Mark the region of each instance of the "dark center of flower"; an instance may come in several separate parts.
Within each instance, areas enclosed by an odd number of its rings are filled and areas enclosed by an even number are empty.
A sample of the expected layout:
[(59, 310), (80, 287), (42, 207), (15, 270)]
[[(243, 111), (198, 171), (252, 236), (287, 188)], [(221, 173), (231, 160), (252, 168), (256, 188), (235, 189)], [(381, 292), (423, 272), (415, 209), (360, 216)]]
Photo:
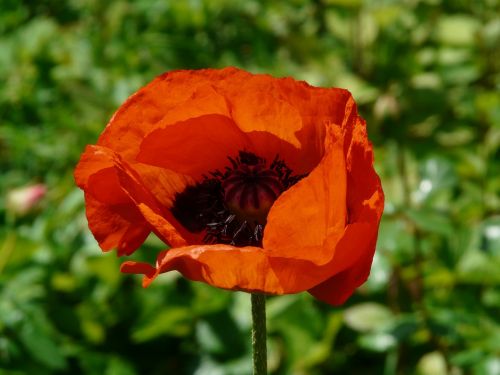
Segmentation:
[(239, 220), (264, 225), (266, 221), (267, 214), (272, 205), (284, 189), (277, 172), (266, 167), (265, 162), (258, 160), (256, 164), (241, 163), (238, 167), (227, 174), (227, 177), (222, 180), (222, 186), (224, 193), (224, 200), (229, 210), (233, 212)]
[(171, 211), (178, 221), (191, 232), (198, 233), (205, 230), (204, 243), (223, 243), (238, 246), (261, 246), (263, 232), (269, 210), (280, 194), (305, 176), (292, 176), (292, 170), (277, 156), (269, 166), (265, 160), (250, 152), (240, 151), (238, 157), (234, 158), (228, 157), (232, 167), (226, 167), (224, 173), (218, 170), (211, 172), (200, 182), (192, 186), (187, 187), (184, 191), (176, 195)]

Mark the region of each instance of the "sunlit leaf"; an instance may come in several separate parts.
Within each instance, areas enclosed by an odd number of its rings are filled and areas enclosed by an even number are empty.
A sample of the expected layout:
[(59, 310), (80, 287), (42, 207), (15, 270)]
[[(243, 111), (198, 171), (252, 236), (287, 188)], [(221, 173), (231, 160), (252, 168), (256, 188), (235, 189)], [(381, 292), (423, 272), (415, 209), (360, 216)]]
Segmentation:
[(371, 302), (367, 302), (361, 304), (355, 305), (345, 310), (344, 315), (344, 319), (347, 325), (354, 330), (363, 332), (380, 331), (388, 328), (394, 321), (394, 316), (388, 308), (379, 304)]

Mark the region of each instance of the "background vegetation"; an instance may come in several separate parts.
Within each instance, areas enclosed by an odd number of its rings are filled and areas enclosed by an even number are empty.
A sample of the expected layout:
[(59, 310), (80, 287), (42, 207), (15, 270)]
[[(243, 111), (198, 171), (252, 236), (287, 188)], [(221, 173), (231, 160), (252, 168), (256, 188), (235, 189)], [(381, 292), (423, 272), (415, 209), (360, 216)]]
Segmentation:
[[(94, 142), (113, 112), (134, 91), (164, 71), (177, 68), (239, 66), (251, 71), (296, 77), (316, 85), (345, 87), (352, 91), (369, 126), (369, 132), (376, 149), (376, 167), (383, 180), (387, 202), (371, 278), (342, 308), (332, 308), (304, 294), (268, 299), (270, 367), (273, 374), (499, 375), (500, 369), (500, 5), (497, 0), (300, 0), (278, 1), (254, 0), (109, 0), (1, 0), (0, 11), (0, 374), (87, 374), (91, 375), (176, 374), (249, 374), (250, 364), (249, 329), (249, 296), (186, 281), (175, 274), (165, 275), (144, 291), (138, 278), (118, 274), (119, 261), (113, 253), (102, 255), (86, 226), (82, 194), (74, 185), (71, 173), (85, 144)], [(23, 215), (6, 203), (9, 190), (35, 183), (44, 183), (49, 191), (36, 210)], [(162, 247), (155, 239), (149, 239), (143, 250), (153, 252)]]

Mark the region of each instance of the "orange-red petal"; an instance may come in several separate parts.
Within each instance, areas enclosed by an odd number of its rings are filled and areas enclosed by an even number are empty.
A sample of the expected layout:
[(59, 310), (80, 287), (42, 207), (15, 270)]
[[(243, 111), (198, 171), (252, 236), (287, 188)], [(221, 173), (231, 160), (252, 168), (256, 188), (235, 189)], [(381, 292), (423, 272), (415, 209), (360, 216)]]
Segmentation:
[[(351, 121), (345, 125), (347, 153), (347, 168), (348, 186), (347, 203), (349, 210), (349, 222), (364, 222), (370, 225), (371, 235), (363, 234), (371, 241), (356, 248), (361, 251), (355, 264), (338, 274), (332, 274), (331, 278), (308, 291), (317, 298), (333, 305), (342, 304), (354, 291), (358, 287), (365, 282), (369, 275), (370, 269), (374, 254), (379, 223), (383, 210), (384, 197), (380, 180), (373, 168), (373, 154), (371, 145), (368, 140), (364, 121), (355, 114), (355, 108), (353, 103), (353, 116), (350, 116)], [(350, 253), (344, 249), (342, 253)]]
[(183, 191), (187, 185), (192, 184), (194, 180), (170, 170), (140, 163), (130, 163), (131, 167), (140, 175), (141, 180), (144, 185), (162, 206), (167, 207), (171, 207), (176, 193)]
[(187, 243), (185, 238), (178, 232), (189, 233), (179, 224), (177, 229), (172, 223), (174, 219), (172, 215), (166, 208), (162, 206), (145, 186), (140, 178), (140, 176), (123, 161), (116, 159), (115, 169), (119, 179), (121, 188), (128, 196), (133, 203), (139, 210), (146, 222), (150, 225), (152, 230), (165, 242), (171, 246), (185, 246)]
[(178, 248), (164, 252), (158, 257), (157, 268), (140, 263), (126, 262), (121, 269), (125, 272), (145, 274), (144, 285), (148, 285), (159, 273), (177, 270), (192, 280), (205, 282), (221, 288), (251, 291), (259, 291), (274, 294), (292, 293), (307, 290), (325, 302), (335, 304), (343, 302), (367, 277), (375, 245), (379, 219), (383, 208), (383, 195), (378, 177), (373, 170), (373, 160), (371, 146), (367, 140), (364, 122), (357, 117), (354, 104), (346, 107), (346, 118), (341, 125), (330, 125), (326, 126), (325, 155), (319, 164), (310, 175), (281, 195), (271, 210), (264, 237), (264, 249), (254, 248), (237, 248), (226, 245), (209, 245)]
[(146, 269), (143, 285), (147, 287), (160, 273), (177, 270), (190, 279), (196, 281), (202, 281), (221, 288), (228, 289), (252, 291), (262, 291), (266, 290), (279, 292), (281, 288), (279, 281), (270, 271), (268, 259), (259, 248), (249, 247), (236, 248), (228, 245), (217, 244), (213, 245), (192, 246), (173, 249), (163, 252), (158, 257), (156, 269), (149, 268), (142, 263), (126, 262), (122, 265), (121, 271), (128, 273), (141, 273)]
[(108, 149), (93, 145), (88, 145), (82, 154), (74, 172), (74, 176), (77, 186), (84, 190), (87, 188), (88, 179), (94, 174), (99, 171), (113, 166), (113, 161), (108, 150)]
[(384, 203), (384, 196), (380, 179), (373, 167), (373, 150), (367, 136), (366, 127), (364, 120), (356, 116), (354, 125), (346, 130), (350, 136), (350, 140), (347, 153), (347, 165), (348, 186), (347, 203), (350, 213), (350, 221), (368, 221), (372, 222), (377, 226), (383, 211)]
[(150, 228), (144, 221), (140, 214), (128, 206), (118, 205), (111, 205), (103, 203), (89, 194), (85, 194), (86, 206), (86, 214), (89, 227), (100, 246), (103, 251), (108, 251), (116, 248), (118, 251), (118, 255), (127, 255), (133, 253), (144, 241), (150, 232)]
[[(75, 171), (75, 180), (85, 191), (87, 214), (89, 226), (103, 250), (118, 249), (118, 255), (129, 255), (139, 247), (152, 230), (167, 243), (177, 246), (186, 246), (186, 241), (173, 224), (165, 219), (169, 214), (168, 210), (160, 203), (143, 182), (138, 172), (113, 151), (102, 146), (88, 146)], [(178, 179), (179, 187), (173, 183), (161, 185), (171, 191), (167, 193), (173, 195), (176, 189), (182, 190), (182, 179)], [(161, 179), (149, 176), (147, 180), (152, 183)], [(164, 192), (164, 200), (173, 199)], [(187, 233), (182, 226), (178, 225), (179, 230)], [(149, 167), (139, 167), (144, 172)]]
[[(274, 144), (270, 147), (266, 139), (254, 141), (256, 151), (266, 158), (272, 158), (277, 152), (298, 173), (310, 172), (323, 156), (324, 150), (324, 128), (327, 123), (342, 124), (349, 100), (351, 96), (349, 92), (342, 89), (313, 87), (304, 82), (297, 81), (291, 78), (277, 78), (267, 75), (254, 75), (238, 70), (232, 69), (232, 74), (229, 79), (219, 81), (215, 83), (217, 91), (226, 97), (231, 109), (231, 115), (240, 128), (246, 132), (258, 134), (270, 134), (283, 142)], [(294, 146), (293, 152), (288, 152), (288, 145)]]
[[(271, 208), (264, 234), (263, 246), (265, 251), (270, 252), (272, 256), (292, 257), (310, 261), (319, 265), (327, 263), (333, 256), (333, 251), (335, 244), (343, 234), (346, 223), (346, 173), (343, 149), (343, 138), (342, 129), (335, 125), (328, 125), (325, 143), (326, 154), (317, 167), (306, 177), (281, 195)], [(304, 251), (304, 247), (315, 248), (316, 251)]]
[(341, 305), (352, 295), (356, 288), (362, 285), (367, 279), (370, 273), (372, 261), (375, 249), (376, 237), (376, 232), (370, 244), (365, 245), (368, 250), (367, 253), (361, 255), (355, 264), (341, 272), (336, 274), (327, 280), (310, 289), (309, 291), (313, 296), (322, 301), (332, 305)]
[[(378, 225), (383, 208), (383, 194), (379, 179), (373, 169), (373, 157), (364, 122), (357, 116), (355, 102), (346, 90), (315, 88), (292, 79), (278, 79), (265, 75), (255, 75), (233, 68), (219, 70), (177, 71), (161, 76), (130, 98), (115, 114), (98, 142), (113, 154), (86, 151), (75, 174), (78, 185), (86, 191), (89, 224), (103, 248), (119, 246), (124, 254), (139, 244), (150, 229), (176, 248), (161, 253), (155, 267), (141, 263), (127, 262), (122, 266), (123, 272), (144, 273), (146, 285), (160, 273), (176, 269), (189, 278), (223, 288), (281, 294), (308, 290), (320, 299), (332, 304), (341, 303), (368, 275), (375, 244)], [(227, 165), (227, 156), (236, 156), (239, 150), (248, 150), (270, 160), (277, 154), (297, 173), (312, 173), (279, 197), (270, 211), (264, 237), (264, 248), (236, 248), (226, 245), (184, 246), (201, 243), (199, 236), (189, 235), (175, 220), (167, 209), (171, 205), (174, 194), (204, 174)]]
[(85, 191), (86, 213), (89, 226), (91, 230), (103, 251), (108, 251), (114, 248), (118, 249), (118, 255), (124, 255), (132, 253), (145, 239), (150, 232), (150, 228), (145, 222), (140, 213), (131, 203), (125, 192), (120, 187), (118, 177), (113, 168), (113, 159), (109, 150), (95, 146), (88, 146), (75, 170), (75, 179), (78, 185)]
[[(334, 256), (329, 262), (321, 266), (305, 259), (281, 256), (273, 256), (259, 248), (253, 247), (236, 247), (220, 244), (182, 247), (168, 250), (161, 253), (157, 260), (156, 268), (140, 262), (124, 262), (121, 269), (125, 273), (141, 273), (145, 275), (143, 285), (148, 286), (159, 274), (174, 270), (181, 272), (184, 276), (194, 281), (201, 281), (220, 288), (249, 291), (258, 291), (273, 294), (295, 293), (310, 289), (323, 282), (335, 274), (340, 273), (353, 266), (358, 260), (371, 237), (372, 229), (369, 224), (352, 224), (346, 228), (345, 234), (333, 249)], [(303, 248), (304, 252), (318, 250), (311, 247)], [(335, 251), (339, 249), (344, 251)]]
[[(351, 96), (346, 90), (334, 88), (319, 88), (288, 78), (275, 78), (268, 75), (254, 75), (236, 68), (208, 69), (194, 71), (182, 70), (170, 72), (158, 77), (129, 98), (115, 114), (99, 139), (98, 143), (120, 153), (126, 160), (132, 161), (139, 151), (139, 146), (143, 138), (152, 131), (164, 126), (208, 114), (218, 114), (232, 118), (243, 132), (256, 134), (255, 152), (269, 159), (278, 154), (290, 164), (298, 173), (309, 172), (321, 159), (323, 152), (323, 128), (326, 123), (341, 123), (347, 106)], [(273, 135), (273, 139), (268, 139), (265, 135)]]
[(229, 117), (214, 114), (208, 114), (171, 125), (167, 124), (164, 128), (155, 130), (146, 136), (142, 143), (137, 159), (142, 162), (169, 169), (182, 174), (188, 175), (196, 179), (216, 169), (222, 169), (229, 164), (228, 156), (236, 157), (240, 150), (253, 150), (253, 146), (249, 139)]
[(229, 111), (225, 98), (217, 93), (212, 84), (222, 72), (208, 69), (204, 71), (173, 71), (160, 76), (128, 98), (126, 102), (118, 109), (109, 122), (106, 128), (99, 138), (98, 144), (118, 152), (126, 161), (133, 161), (138, 153), (140, 144), (145, 135), (157, 128), (160, 121), (171, 124), (209, 113), (227, 115)]

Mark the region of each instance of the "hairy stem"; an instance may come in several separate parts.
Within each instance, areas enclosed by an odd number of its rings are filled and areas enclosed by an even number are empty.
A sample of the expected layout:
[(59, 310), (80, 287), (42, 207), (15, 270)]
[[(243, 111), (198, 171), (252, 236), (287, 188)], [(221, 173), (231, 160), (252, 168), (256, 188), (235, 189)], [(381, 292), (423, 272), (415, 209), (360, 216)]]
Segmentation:
[(267, 353), (266, 336), (267, 338), (266, 323), (265, 296), (266, 295), (251, 293), (252, 317), (253, 324), (252, 327), (252, 338), (253, 360), (253, 375), (267, 375)]

